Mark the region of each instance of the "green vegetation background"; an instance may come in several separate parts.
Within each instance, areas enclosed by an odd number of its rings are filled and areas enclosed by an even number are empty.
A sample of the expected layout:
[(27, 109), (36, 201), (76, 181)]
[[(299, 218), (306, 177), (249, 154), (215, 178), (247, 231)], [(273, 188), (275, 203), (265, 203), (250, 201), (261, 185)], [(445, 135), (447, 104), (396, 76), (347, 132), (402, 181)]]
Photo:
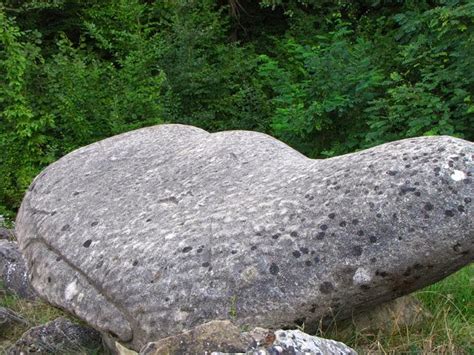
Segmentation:
[(160, 0), (7, 0), (0, 3), (0, 214), (14, 216), (24, 193), (34, 177), (46, 166), (76, 148), (128, 130), (164, 122), (191, 124), (211, 131), (235, 129), (257, 130), (271, 134), (311, 157), (328, 157), (407, 137), (446, 134), (474, 140), (474, 2), (451, 0), (426, 1), (326, 0)]

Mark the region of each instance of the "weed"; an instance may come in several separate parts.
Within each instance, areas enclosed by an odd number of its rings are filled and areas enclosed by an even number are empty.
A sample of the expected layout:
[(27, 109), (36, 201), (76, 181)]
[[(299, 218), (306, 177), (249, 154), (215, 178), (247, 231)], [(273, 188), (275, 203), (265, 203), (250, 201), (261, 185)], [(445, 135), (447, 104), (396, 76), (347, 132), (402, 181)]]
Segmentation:
[(236, 319), (237, 315), (237, 304), (236, 306), (237, 300), (237, 298), (234, 294), (230, 299), (231, 304), (230, 305), (229, 315), (231, 319)]

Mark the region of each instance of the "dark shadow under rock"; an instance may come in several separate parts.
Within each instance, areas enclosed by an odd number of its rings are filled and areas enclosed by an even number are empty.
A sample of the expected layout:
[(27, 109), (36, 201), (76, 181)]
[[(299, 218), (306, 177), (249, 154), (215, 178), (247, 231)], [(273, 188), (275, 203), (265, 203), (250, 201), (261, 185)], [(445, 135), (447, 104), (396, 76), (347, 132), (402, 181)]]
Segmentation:
[(353, 317), (353, 324), (358, 332), (379, 330), (387, 332), (397, 332), (408, 327), (413, 327), (432, 317), (432, 316), (423, 306), (421, 302), (412, 295), (408, 295), (377, 306)]

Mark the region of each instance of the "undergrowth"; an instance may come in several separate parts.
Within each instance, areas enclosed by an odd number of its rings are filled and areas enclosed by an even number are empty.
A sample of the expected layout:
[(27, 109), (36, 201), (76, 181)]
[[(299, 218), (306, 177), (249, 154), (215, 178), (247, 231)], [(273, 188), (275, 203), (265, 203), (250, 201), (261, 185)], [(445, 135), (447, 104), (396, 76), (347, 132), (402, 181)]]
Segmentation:
[(445, 279), (415, 293), (416, 298), (420, 300), (425, 309), (431, 314), (418, 324), (406, 326), (407, 325), (394, 324), (391, 329), (363, 330), (352, 328), (349, 332), (347, 328), (335, 326), (326, 331), (319, 331), (318, 335), (327, 338), (338, 340), (352, 347), (360, 354), (474, 354), (474, 263)]
[(23, 333), (32, 327), (44, 324), (61, 316), (67, 316), (63, 311), (41, 301), (31, 301), (19, 298), (18, 296), (7, 293), (2, 284), (0, 282), (0, 307), (4, 307), (16, 313), (20, 319), (16, 322), (9, 324), (0, 324), (0, 354), (6, 353), (6, 349), (19, 339)]

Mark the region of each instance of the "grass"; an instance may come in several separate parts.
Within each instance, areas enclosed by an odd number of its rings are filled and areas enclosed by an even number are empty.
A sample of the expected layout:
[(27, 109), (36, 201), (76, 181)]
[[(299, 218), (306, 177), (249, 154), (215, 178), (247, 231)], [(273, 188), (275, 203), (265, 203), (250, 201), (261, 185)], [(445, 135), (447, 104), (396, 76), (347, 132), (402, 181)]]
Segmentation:
[[(350, 326), (343, 327), (336, 326), (326, 331), (321, 331), (316, 335), (341, 341), (357, 350), (361, 354), (461, 354), (474, 355), (474, 263), (447, 278), (420, 291), (415, 294), (432, 316), (421, 323), (413, 326), (400, 326), (396, 324), (390, 329), (379, 329), (378, 331), (358, 330)], [(33, 326), (43, 324), (60, 316), (67, 316), (64, 312), (40, 301), (29, 302), (7, 294), (2, 288), (0, 283), (0, 305), (14, 311), (27, 321), (27, 325), (19, 323), (13, 327), (0, 330), (0, 354), (20, 337), (23, 332)]]
[[(61, 310), (39, 300), (35, 301), (29, 301), (10, 294), (6, 293), (0, 282), (0, 306), (7, 308), (15, 312), (19, 317), (20, 322), (15, 322), (12, 326), (0, 327), (0, 354), (4, 354), (8, 348), (12, 345), (21, 337), (24, 332), (33, 327), (41, 325), (60, 317), (65, 317), (76, 323), (86, 325), (86, 324)], [(80, 345), (74, 345), (75, 338), (69, 338), (69, 344), (64, 350), (59, 353), (70, 354), (92, 355), (105, 354), (102, 347), (99, 349), (85, 348)], [(57, 348), (54, 353), (58, 353)]]
[(355, 329), (352, 325), (346, 326), (336, 325), (325, 331), (320, 331), (317, 335), (327, 338), (331, 338), (342, 342), (352, 347), (361, 354), (465, 354), (474, 355), (474, 263), (445, 279), (437, 283), (415, 293), (415, 297), (419, 299), (424, 307), (431, 315), (418, 324), (407, 326), (395, 324), (389, 329), (365, 330)]

